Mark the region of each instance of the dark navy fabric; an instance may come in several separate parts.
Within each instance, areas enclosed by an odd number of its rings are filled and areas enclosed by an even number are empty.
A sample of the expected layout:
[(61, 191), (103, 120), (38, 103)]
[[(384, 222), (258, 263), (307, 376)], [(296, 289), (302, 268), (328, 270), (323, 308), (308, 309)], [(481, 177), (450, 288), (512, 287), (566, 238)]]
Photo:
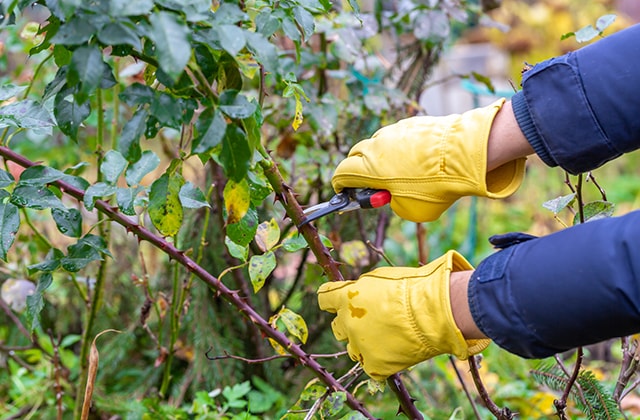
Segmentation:
[(468, 297), (473, 318), (480, 329), (500, 346), (511, 352), (527, 358), (542, 358), (579, 346), (640, 332), (640, 210), (623, 216), (596, 220), (566, 229), (550, 235), (521, 242), (499, 251), (482, 261), (476, 269), (469, 284)]
[[(494, 237), (494, 245), (501, 249), (481, 262), (470, 279), (468, 296), (472, 316), (481, 331), (506, 350), (526, 358), (542, 358), (583, 345), (640, 332), (640, 210), (625, 216), (592, 221), (540, 238), (514, 234)], [(520, 127), (538, 155), (550, 166), (559, 166), (574, 174), (593, 169), (622, 154), (640, 147), (640, 24), (593, 43), (575, 52), (541, 63), (524, 74), (522, 91), (512, 97), (513, 109)]]
[(520, 127), (537, 154), (548, 166), (559, 166), (573, 174), (594, 169), (626, 152), (637, 149), (640, 145), (640, 94), (640, 25), (635, 25), (571, 53), (541, 63), (523, 74), (522, 90), (512, 97), (513, 109)]

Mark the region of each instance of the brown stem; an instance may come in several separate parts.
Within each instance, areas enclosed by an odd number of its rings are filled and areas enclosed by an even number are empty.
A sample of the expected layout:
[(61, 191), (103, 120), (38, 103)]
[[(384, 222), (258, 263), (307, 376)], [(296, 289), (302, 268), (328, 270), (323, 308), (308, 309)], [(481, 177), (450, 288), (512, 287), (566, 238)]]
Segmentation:
[(593, 172), (588, 172), (586, 177), (587, 181), (590, 179), (596, 187), (600, 193), (603, 201), (607, 201), (607, 198), (606, 193), (603, 188), (599, 185), (592, 173)]
[(489, 411), (499, 420), (510, 420), (515, 418), (515, 414), (507, 407), (501, 408), (492, 400), (482, 382), (479, 372), (478, 356), (470, 356), (468, 361), (472, 378), (482, 400)]
[[(300, 364), (312, 370), (318, 378), (332, 390), (345, 393), (347, 404), (353, 409), (363, 414), (366, 418), (374, 420), (375, 417), (322, 366), (305, 352), (298, 344), (293, 342), (283, 333), (274, 328), (241, 297), (237, 290), (231, 290), (218, 279), (208, 272), (171, 243), (142, 226), (132, 219), (119, 212), (117, 208), (102, 200), (96, 200), (95, 208), (117, 223), (121, 225), (140, 240), (145, 240), (161, 250), (172, 259), (176, 261), (196, 276), (231, 304), (261, 330), (266, 336), (271, 338), (283, 347), (298, 360)], [(5, 147), (0, 145), (0, 156), (16, 163), (25, 168), (35, 166), (35, 163)], [(63, 181), (54, 182), (60, 190), (79, 201), (83, 201), (85, 192)], [(307, 230), (312, 228), (307, 224)]]
[(612, 395), (615, 401), (619, 402), (621, 399), (624, 391), (633, 375), (637, 370), (640, 357), (640, 347), (636, 343), (635, 351), (630, 350), (630, 341), (629, 337), (624, 337), (621, 339), (622, 351), (622, 361), (618, 377), (614, 391)]
[(426, 229), (422, 223), (416, 223), (417, 231), (418, 255), (418, 261), (420, 265), (424, 265), (428, 263), (427, 262), (429, 257), (428, 253), (428, 249), (426, 246)]
[(470, 403), (475, 415), (476, 419), (481, 420), (482, 418), (479, 412), (476, 404), (473, 398), (470, 393), (467, 385), (464, 380), (457, 366), (456, 365), (455, 360), (453, 356), (449, 355), (450, 363), (456, 374), (457, 378), (460, 383), (467, 398)]
[(558, 415), (565, 414), (566, 403), (571, 389), (576, 382), (582, 364), (583, 356), (583, 348), (579, 347), (577, 351), (577, 355), (575, 364), (573, 372), (570, 377), (566, 385), (562, 396), (560, 400), (555, 400), (554, 405), (558, 411)]

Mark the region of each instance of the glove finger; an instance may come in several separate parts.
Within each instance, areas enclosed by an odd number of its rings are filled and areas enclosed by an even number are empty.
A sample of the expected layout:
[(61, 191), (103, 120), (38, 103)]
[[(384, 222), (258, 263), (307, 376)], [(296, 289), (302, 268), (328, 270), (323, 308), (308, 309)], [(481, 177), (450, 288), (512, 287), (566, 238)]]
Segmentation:
[(341, 318), (340, 320), (338, 315), (332, 322), (331, 325), (332, 331), (335, 337), (338, 341), (344, 341), (348, 339), (348, 337), (346, 333), (346, 331), (341, 322)]
[(329, 282), (322, 284), (319, 288), (317, 293), (318, 297), (318, 302), (320, 309), (332, 313), (336, 313), (341, 306), (345, 303), (346, 290), (355, 282), (353, 281), (342, 281), (340, 282)]
[(441, 215), (445, 211), (451, 206), (452, 202), (441, 202), (431, 201), (425, 198), (421, 199), (417, 199), (392, 193), (392, 199), (390, 205), (391, 209), (401, 218), (418, 223), (423, 222), (429, 222), (437, 220)]

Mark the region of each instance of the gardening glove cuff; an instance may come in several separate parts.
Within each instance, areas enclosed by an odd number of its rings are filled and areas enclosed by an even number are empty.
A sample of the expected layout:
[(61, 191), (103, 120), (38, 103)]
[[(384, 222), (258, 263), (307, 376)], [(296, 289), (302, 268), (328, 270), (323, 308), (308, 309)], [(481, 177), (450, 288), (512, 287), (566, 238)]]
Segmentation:
[(347, 349), (352, 360), (360, 362), (368, 375), (376, 380), (382, 380), (399, 371), (441, 354), (452, 354), (463, 360), (487, 347), (490, 340), (466, 340), (455, 323), (451, 308), (449, 288), (449, 278), (452, 271), (469, 270), (473, 268), (461, 255), (453, 250), (427, 265), (418, 268), (390, 267), (379, 268), (363, 275), (356, 281), (324, 283), (317, 292), (320, 308), (337, 315), (332, 323), (332, 330), (337, 340), (348, 340)]
[(380, 129), (370, 138), (357, 143), (351, 150), (347, 158), (338, 165), (332, 180), (333, 187), (338, 192), (345, 188), (370, 188), (387, 190), (392, 194), (391, 207), (400, 217), (416, 222), (434, 221), (460, 197), (471, 195), (493, 198), (504, 198), (514, 193), (522, 182), (525, 159), (521, 158), (507, 163), (487, 173), (487, 144), (492, 123), (497, 113), (505, 103), (505, 99), (501, 99), (488, 106), (474, 109), (464, 113), (441, 117), (423, 116), (408, 118)]

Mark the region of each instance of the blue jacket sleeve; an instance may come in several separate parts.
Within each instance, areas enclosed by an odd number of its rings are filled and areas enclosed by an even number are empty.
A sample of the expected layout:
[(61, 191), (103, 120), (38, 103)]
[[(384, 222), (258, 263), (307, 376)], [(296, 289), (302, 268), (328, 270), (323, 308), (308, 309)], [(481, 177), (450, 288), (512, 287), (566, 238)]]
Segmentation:
[(473, 319), (481, 330), (503, 348), (522, 357), (541, 358), (579, 346), (640, 332), (640, 227), (640, 210), (623, 216), (592, 221), (540, 238), (513, 233), (515, 240), (500, 240), (505, 248), (481, 261), (469, 282), (468, 298)]
[(512, 97), (514, 113), (521, 129), (539, 157), (549, 166), (559, 166), (573, 174), (595, 169), (610, 160), (640, 147), (640, 119), (638, 115), (640, 108), (640, 25), (635, 25), (571, 53), (541, 63), (523, 74), (522, 90)]

